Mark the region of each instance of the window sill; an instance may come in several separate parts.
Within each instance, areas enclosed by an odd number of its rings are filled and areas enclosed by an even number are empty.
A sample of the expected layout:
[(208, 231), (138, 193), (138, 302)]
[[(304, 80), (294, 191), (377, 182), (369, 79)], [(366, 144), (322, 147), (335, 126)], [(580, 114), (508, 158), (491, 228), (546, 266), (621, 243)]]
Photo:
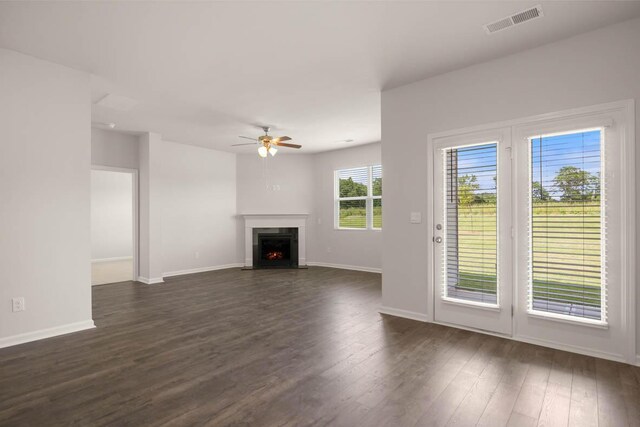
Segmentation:
[(539, 311), (531, 310), (527, 310), (527, 316), (536, 318), (553, 321), (571, 324), (578, 326), (583, 326), (595, 328), (600, 329), (609, 329), (609, 324), (603, 321), (558, 314), (552, 313), (548, 313)]

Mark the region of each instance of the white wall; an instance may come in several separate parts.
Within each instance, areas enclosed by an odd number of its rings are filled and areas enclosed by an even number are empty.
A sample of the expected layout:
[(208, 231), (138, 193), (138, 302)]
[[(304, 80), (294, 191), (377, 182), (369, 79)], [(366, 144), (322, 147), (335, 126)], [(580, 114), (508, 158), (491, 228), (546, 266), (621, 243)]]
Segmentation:
[(138, 137), (121, 132), (92, 128), (92, 165), (139, 169), (139, 220), (140, 272), (141, 280), (156, 282), (161, 281), (163, 276), (209, 268), (237, 264), (241, 258), (237, 245), (236, 194), (236, 155), (162, 140), (159, 134), (147, 133)]
[(238, 187), (237, 200), (237, 211), (242, 214), (255, 213), (271, 214), (278, 213), (312, 213), (314, 206), (313, 186), (314, 180), (313, 155), (297, 154), (280, 154), (286, 149), (281, 149), (275, 157), (261, 158), (255, 153), (238, 155), (237, 183)]
[[(313, 262), (335, 265), (354, 266), (380, 272), (382, 265), (382, 231), (366, 230), (335, 230), (334, 225), (334, 170), (341, 169), (381, 164), (381, 143), (375, 143), (352, 148), (321, 153), (314, 155), (315, 211), (317, 216), (316, 227), (316, 235), (309, 259)], [(386, 194), (383, 194), (383, 211), (386, 210)], [(387, 175), (383, 166), (383, 176)], [(383, 224), (383, 230), (387, 227)]]
[(161, 155), (164, 145), (160, 135), (156, 133), (147, 133), (140, 136), (138, 141), (139, 155), (139, 189), (138, 193), (139, 219), (139, 230), (138, 234), (139, 244), (139, 257), (138, 280), (149, 284), (162, 282), (163, 272), (162, 227), (162, 220), (164, 213), (162, 195), (162, 184), (161, 173), (163, 168)]
[(93, 261), (115, 258), (133, 257), (133, 175), (129, 173), (97, 170), (91, 170), (91, 257)]
[[(0, 347), (51, 335), (92, 327), (90, 273), (90, 126), (91, 116), (89, 75), (12, 51), (0, 49), (0, 270), (3, 276), (0, 291)], [(26, 297), (26, 312), (11, 313), (11, 297)]]
[[(388, 91), (382, 93), (382, 122), (385, 206), (384, 210), (383, 283), (383, 305), (396, 309), (427, 315), (431, 306), (431, 296), (427, 295), (426, 282), (427, 231), (424, 224), (409, 224), (409, 211), (427, 211), (425, 182), (428, 172), (426, 142), (429, 133), (506, 120), (630, 98), (640, 99), (640, 20), (636, 19), (588, 33), (569, 39)], [(636, 134), (640, 136), (640, 116), (636, 116)]]
[(91, 128), (91, 164), (96, 165), (134, 169), (138, 169), (139, 160), (138, 147), (138, 137), (113, 130), (107, 130), (96, 128)]
[(240, 262), (237, 256), (236, 181), (236, 158), (235, 154), (165, 141), (161, 141), (158, 159), (161, 165), (159, 186), (162, 203), (162, 269), (166, 276), (181, 272), (224, 266), (235, 265)]

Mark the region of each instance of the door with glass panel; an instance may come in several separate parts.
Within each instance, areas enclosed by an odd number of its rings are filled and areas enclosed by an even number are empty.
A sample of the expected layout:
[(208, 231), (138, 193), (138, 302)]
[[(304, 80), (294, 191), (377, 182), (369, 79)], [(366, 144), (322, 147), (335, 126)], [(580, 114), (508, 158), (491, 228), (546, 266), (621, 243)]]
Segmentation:
[(511, 152), (510, 129), (506, 128), (487, 132), (435, 139), (433, 145), (434, 196), (433, 207), (434, 282), (435, 286), (434, 313), (436, 321), (510, 335), (512, 327), (511, 314), (512, 306), (511, 215), (510, 162)]
[(620, 359), (626, 350), (625, 329), (624, 259), (623, 244), (625, 239), (622, 233), (624, 199), (621, 190), (625, 178), (622, 174), (624, 159), (621, 142), (623, 116), (618, 113), (606, 113), (572, 119), (548, 121), (514, 128), (515, 184), (517, 299), (515, 318), (516, 335), (530, 341), (560, 345), (580, 350), (596, 351), (605, 357)]

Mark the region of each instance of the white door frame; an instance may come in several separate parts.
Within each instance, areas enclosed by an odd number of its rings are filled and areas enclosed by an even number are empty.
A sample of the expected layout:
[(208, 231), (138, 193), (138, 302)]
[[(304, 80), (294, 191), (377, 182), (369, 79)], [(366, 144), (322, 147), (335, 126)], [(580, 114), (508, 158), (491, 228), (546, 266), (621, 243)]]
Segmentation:
[(91, 165), (91, 170), (117, 172), (124, 173), (128, 173), (132, 175), (132, 215), (133, 225), (132, 229), (133, 259), (133, 275), (131, 279), (133, 281), (137, 281), (139, 270), (139, 218), (138, 214), (139, 196), (139, 187), (138, 170), (136, 169), (96, 165)]
[[(565, 343), (552, 341), (535, 341), (519, 335), (514, 317), (513, 334), (510, 339), (527, 342), (576, 353), (619, 361), (640, 366), (640, 348), (636, 350), (636, 318), (640, 313), (636, 313), (637, 308), (636, 293), (636, 183), (635, 146), (636, 142), (635, 131), (635, 99), (618, 101), (571, 109), (499, 122), (463, 128), (428, 134), (426, 148), (427, 167), (431, 169), (434, 159), (434, 143), (438, 139), (499, 128), (528, 125), (555, 120), (578, 119), (582, 116), (589, 116), (596, 113), (613, 112), (618, 111), (624, 118), (620, 147), (624, 161), (622, 167), (627, 179), (622, 180), (622, 186), (620, 190), (624, 196), (621, 215), (624, 229), (622, 245), (624, 249), (622, 264), (622, 291), (626, 304), (622, 305), (623, 330), (627, 340), (626, 348), (619, 354), (604, 353), (587, 348), (566, 345)], [(427, 243), (427, 296), (433, 300), (427, 306), (426, 321), (436, 323), (434, 315), (434, 307), (436, 295), (434, 271), (434, 246), (430, 243), (434, 237), (433, 193), (434, 177), (432, 171), (427, 176), (426, 239)], [(491, 335), (504, 336), (482, 330), (456, 325), (459, 329), (467, 329)], [(514, 298), (518, 298), (515, 291)]]
[[(433, 160), (432, 177), (434, 184), (440, 182), (444, 173), (443, 167), (436, 153), (450, 147), (467, 147), (493, 143), (496, 144), (497, 197), (496, 218), (502, 218), (497, 225), (496, 241), (498, 270), (496, 271), (498, 288), (496, 304), (487, 304), (442, 297), (444, 290), (439, 287), (438, 283), (444, 286), (442, 279), (435, 276), (439, 268), (435, 261), (442, 253), (443, 246), (446, 242), (446, 229), (434, 233), (443, 238), (443, 243), (429, 242), (432, 247), (437, 247), (438, 252), (434, 251), (434, 266), (433, 273), (434, 285), (433, 312), (438, 321), (449, 324), (463, 325), (507, 336), (511, 336), (513, 323), (511, 317), (513, 297), (512, 261), (511, 218), (511, 129), (506, 127), (440, 138), (432, 140)], [(435, 207), (444, 208), (437, 199), (431, 204), (433, 221), (437, 220), (443, 212), (435, 213)], [(442, 193), (434, 185), (432, 193), (443, 197)], [(442, 224), (446, 224), (446, 219), (442, 218)]]

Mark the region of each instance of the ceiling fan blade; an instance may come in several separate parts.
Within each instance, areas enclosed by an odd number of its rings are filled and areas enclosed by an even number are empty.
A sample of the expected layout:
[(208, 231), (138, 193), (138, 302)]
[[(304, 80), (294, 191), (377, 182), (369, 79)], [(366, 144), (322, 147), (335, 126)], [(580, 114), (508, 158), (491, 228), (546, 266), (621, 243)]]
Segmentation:
[(283, 136), (275, 138), (274, 138), (272, 142), (279, 143), (277, 142), (283, 141), (287, 141), (291, 140), (291, 138), (287, 136)]
[(241, 138), (248, 139), (253, 141), (257, 141), (257, 138), (243, 136), (239, 136), (239, 138)]
[(232, 146), (243, 146), (252, 145), (256, 145), (255, 141), (254, 143), (247, 143), (235, 144), (230, 145)]
[(296, 144), (284, 143), (278, 142), (274, 144), (280, 147), (285, 147), (298, 149), (302, 147), (301, 145)]

